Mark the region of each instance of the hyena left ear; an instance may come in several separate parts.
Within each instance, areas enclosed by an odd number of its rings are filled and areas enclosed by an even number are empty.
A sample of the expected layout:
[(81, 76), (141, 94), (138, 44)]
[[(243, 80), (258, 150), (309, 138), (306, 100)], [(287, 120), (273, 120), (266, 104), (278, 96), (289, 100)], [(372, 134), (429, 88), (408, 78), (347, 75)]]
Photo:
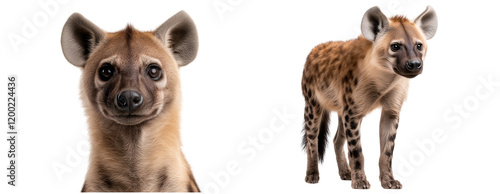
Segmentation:
[(173, 54), (176, 61), (179, 66), (184, 66), (188, 64), (194, 60), (197, 54), (198, 46), (198, 39), (196, 27), (194, 23), (188, 14), (184, 11), (180, 11), (166, 21), (159, 27), (155, 31), (155, 36), (161, 40), (168, 49), (170, 49)]
[(431, 39), (435, 34), (437, 30), (438, 22), (436, 13), (432, 7), (431, 6), (427, 6), (426, 10), (417, 17), (414, 21), (414, 22), (422, 31), (427, 39)]
[(107, 34), (96, 25), (87, 19), (82, 15), (78, 13), (73, 13), (68, 19), (63, 28), (61, 39), (61, 44), (64, 56), (70, 63), (76, 66), (81, 67), (85, 66), (87, 60), (90, 54), (105, 37)]
[(374, 41), (379, 33), (386, 29), (389, 25), (389, 22), (387, 18), (381, 11), (378, 6), (375, 6), (366, 11), (363, 17), (361, 24), (361, 29), (363, 36), (369, 40)]

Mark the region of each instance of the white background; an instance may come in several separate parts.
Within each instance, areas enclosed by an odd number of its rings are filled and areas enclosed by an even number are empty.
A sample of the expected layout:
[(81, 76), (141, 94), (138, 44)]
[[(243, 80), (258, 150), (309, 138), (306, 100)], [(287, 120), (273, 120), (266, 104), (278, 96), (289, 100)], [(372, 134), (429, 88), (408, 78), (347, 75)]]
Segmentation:
[[(363, 12), (377, 4), (387, 16), (401, 14), (415, 19), (430, 3), (435, 9), (440, 20), (436, 37), (428, 41), (429, 47), (423, 74), (411, 80), (409, 95), (401, 113), (393, 165), (396, 178), (402, 182), (404, 188), (397, 193), (473, 193), (493, 192), (498, 189), (499, 151), (500, 66), (499, 62), (500, 44), (498, 23), (500, 16), (497, 4), (491, 1), (397, 1), (389, 0), (367, 1), (249, 1), (242, 0), (176, 1), (61, 1), (49, 13), (39, 5), (55, 0), (4, 1), (0, 6), (1, 26), (0, 30), (1, 82), (1, 117), (6, 118), (7, 75), (14, 74), (18, 76), (18, 110), (19, 146), (18, 186), (14, 188), (8, 185), (6, 180), (0, 184), (1, 193), (26, 193), (30, 192), (77, 193), (81, 190), (88, 163), (87, 125), (79, 97), (80, 70), (66, 61), (60, 47), (60, 33), (67, 18), (74, 12), (79, 12), (106, 31), (118, 31), (130, 23), (140, 30), (153, 30), (177, 11), (186, 9), (197, 25), (200, 43), (199, 53), (195, 61), (181, 70), (183, 98), (182, 119), (182, 133), (183, 149), (201, 189), (207, 193), (330, 193), (359, 192), (351, 189), (350, 182), (339, 179), (332, 143), (329, 143), (324, 163), (320, 167), (320, 182), (314, 185), (305, 183), (306, 155), (301, 149), (301, 133), (304, 104), (300, 84), (302, 70), (307, 54), (317, 44), (331, 40), (345, 40), (357, 37)], [(362, 126), (362, 141), (365, 158), (365, 170), (373, 193), (385, 193), (378, 179), (378, 124), (380, 111), (376, 110), (364, 118)], [(7, 173), (7, 141), (0, 142), (2, 177)], [(39, 17), (36, 30), (28, 37), (22, 35), (23, 26), (33, 23), (33, 16)], [(17, 46), (11, 44), (9, 38), (13, 34), (24, 37), (25, 42)], [(66, 166), (68, 171), (58, 176), (52, 165)], [(214, 8), (214, 4), (229, 6), (227, 11), (221, 12)], [(330, 128), (336, 130), (336, 116), (333, 112)], [(251, 139), (257, 139), (259, 146), (252, 146)], [(274, 126), (283, 128), (277, 131), (267, 130)], [(441, 134), (442, 139), (432, 139), (434, 134)], [(493, 82), (488, 88), (481, 80)], [(227, 165), (238, 168), (227, 171)]]

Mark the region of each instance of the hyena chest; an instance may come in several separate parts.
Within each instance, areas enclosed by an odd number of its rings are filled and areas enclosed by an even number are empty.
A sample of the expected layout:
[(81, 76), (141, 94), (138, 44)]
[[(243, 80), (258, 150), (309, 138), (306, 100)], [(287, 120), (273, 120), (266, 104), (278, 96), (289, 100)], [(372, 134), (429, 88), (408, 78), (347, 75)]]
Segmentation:
[(141, 192), (147, 191), (151, 192), (170, 191), (178, 191), (176, 182), (179, 182), (176, 177), (168, 173), (166, 166), (157, 170), (152, 170), (133, 168), (124, 168), (122, 169), (118, 168), (119, 164), (111, 166), (99, 166), (94, 180), (87, 181), (83, 189), (85, 191), (90, 191), (97, 190), (102, 191)]

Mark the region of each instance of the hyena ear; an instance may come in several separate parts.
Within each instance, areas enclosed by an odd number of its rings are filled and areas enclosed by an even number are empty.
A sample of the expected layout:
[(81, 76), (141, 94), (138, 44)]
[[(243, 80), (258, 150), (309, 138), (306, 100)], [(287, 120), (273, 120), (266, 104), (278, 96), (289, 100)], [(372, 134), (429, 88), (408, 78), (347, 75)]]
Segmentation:
[(83, 67), (85, 64), (90, 54), (96, 47), (105, 37), (106, 33), (97, 26), (78, 13), (73, 13), (68, 19), (63, 28), (61, 38), (61, 42), (63, 53), (66, 59), (72, 64), (79, 67)]
[(426, 10), (417, 17), (414, 21), (414, 22), (422, 31), (427, 39), (431, 39), (435, 34), (437, 30), (438, 24), (437, 16), (435, 11), (434, 10), (431, 6), (427, 6)]
[(361, 24), (361, 30), (364, 37), (374, 42), (378, 34), (384, 30), (389, 26), (389, 22), (387, 18), (381, 11), (378, 6), (375, 6), (366, 11), (363, 17)]
[(176, 61), (179, 66), (184, 66), (188, 64), (194, 60), (197, 54), (198, 48), (198, 37), (196, 27), (194, 23), (188, 14), (184, 11), (180, 11), (166, 21), (159, 27), (155, 30), (155, 34), (173, 54)]

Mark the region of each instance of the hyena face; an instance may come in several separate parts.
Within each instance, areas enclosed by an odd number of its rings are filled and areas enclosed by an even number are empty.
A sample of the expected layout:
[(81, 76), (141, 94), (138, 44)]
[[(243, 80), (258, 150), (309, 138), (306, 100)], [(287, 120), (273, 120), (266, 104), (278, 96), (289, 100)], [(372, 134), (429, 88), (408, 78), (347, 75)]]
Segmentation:
[(178, 68), (176, 63), (152, 33), (143, 33), (136, 31), (129, 25), (125, 30), (112, 35), (104, 44), (96, 49), (96, 53), (88, 63), (84, 73), (84, 77), (89, 77), (94, 79), (85, 85), (87, 91), (93, 91), (87, 93), (88, 98), (95, 101), (97, 107), (103, 116), (118, 123), (128, 125), (134, 125), (153, 118), (173, 99), (177, 89)]
[(367, 11), (364, 16), (362, 22), (362, 31), (364, 36), (374, 42), (374, 51), (378, 57), (379, 63), (395, 73), (408, 78), (412, 78), (422, 73), (423, 67), (423, 62), (427, 49), (426, 39), (433, 38), (437, 28), (437, 18), (433, 9), (429, 6), (423, 13), (412, 22), (404, 17), (400, 16), (393, 17), (388, 20), (385, 16), (379, 9), (373, 8)]
[(67, 59), (75, 65), (83, 67), (82, 84), (82, 96), (91, 108), (95, 109), (104, 117), (123, 125), (136, 125), (155, 117), (174, 100), (179, 92), (179, 79), (178, 68), (192, 61), (196, 54), (197, 40), (192, 40), (196, 31), (190, 18), (182, 18), (178, 16), (186, 13), (181, 12), (167, 21), (154, 32), (139, 32), (129, 25), (124, 30), (114, 33), (106, 33), (78, 14), (70, 18), (63, 31), (63, 50)]

